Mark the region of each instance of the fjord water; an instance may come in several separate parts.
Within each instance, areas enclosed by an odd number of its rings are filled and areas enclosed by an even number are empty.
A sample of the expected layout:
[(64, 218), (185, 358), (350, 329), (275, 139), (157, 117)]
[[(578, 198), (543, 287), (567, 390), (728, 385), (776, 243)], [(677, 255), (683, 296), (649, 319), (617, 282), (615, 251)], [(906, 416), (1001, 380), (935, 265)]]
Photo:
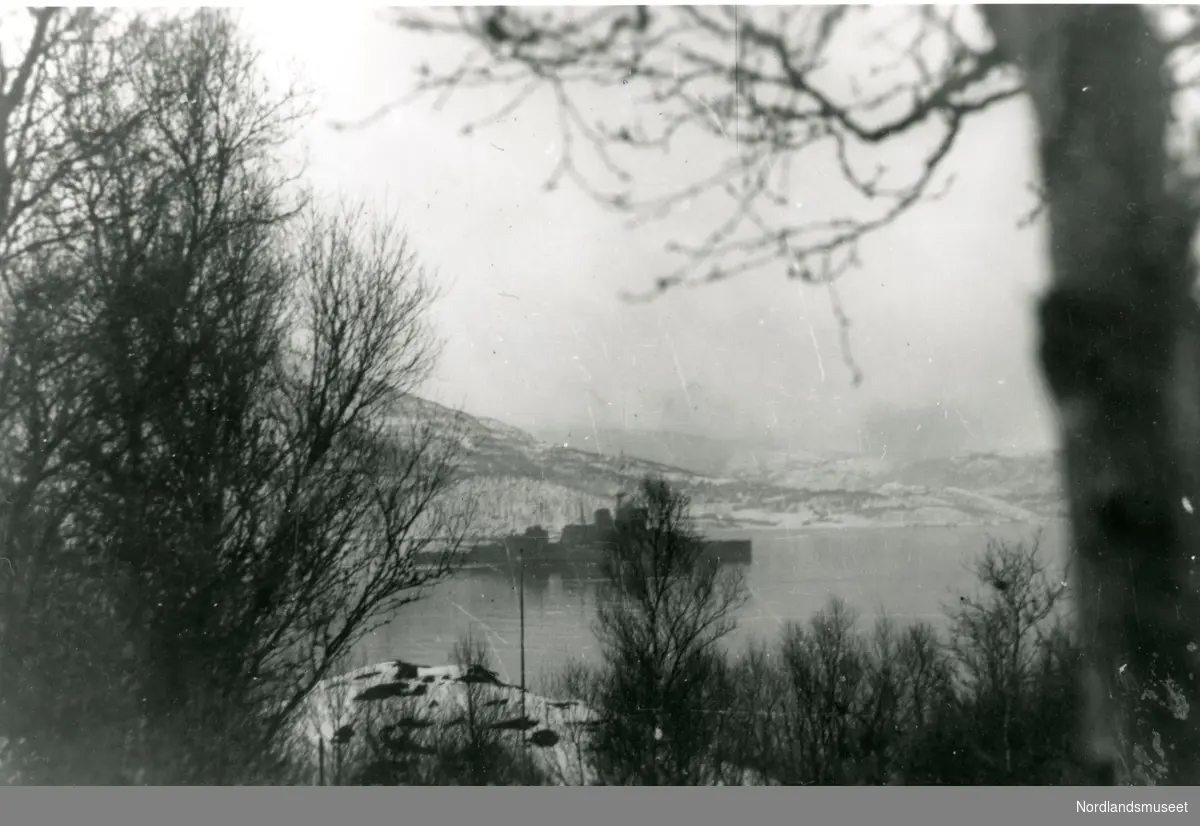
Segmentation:
[[(900, 624), (921, 619), (940, 625), (945, 621), (944, 606), (977, 588), (969, 566), (984, 551), (988, 538), (1029, 541), (1041, 530), (1040, 552), (1051, 573), (1059, 572), (1065, 559), (1066, 534), (1063, 522), (1049, 522), (1043, 525), (1015, 524), (991, 527), (830, 529), (801, 531), (761, 531), (729, 533), (753, 539), (753, 562), (744, 568), (750, 598), (737, 616), (737, 628), (728, 642), (734, 651), (756, 638), (772, 639), (786, 620), (806, 621), (835, 595), (844, 599), (858, 612), (864, 629), (880, 614), (890, 615)], [(520, 663), (517, 572), (503, 566), (469, 567), (396, 615), (361, 642), (354, 658), (363, 664), (398, 658), (424, 664), (445, 663), (456, 640), (469, 631), (490, 647), (494, 667), (504, 679), (518, 682)], [(549, 674), (574, 657), (594, 661), (598, 654), (592, 628), (599, 573), (594, 566), (558, 564), (525, 567), (526, 676), (535, 691)]]

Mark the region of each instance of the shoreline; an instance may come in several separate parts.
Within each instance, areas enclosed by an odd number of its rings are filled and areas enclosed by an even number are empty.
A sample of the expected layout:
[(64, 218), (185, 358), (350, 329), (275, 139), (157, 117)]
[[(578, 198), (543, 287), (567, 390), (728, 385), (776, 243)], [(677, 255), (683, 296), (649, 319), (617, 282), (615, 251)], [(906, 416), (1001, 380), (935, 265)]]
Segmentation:
[[(1054, 516), (1034, 514), (1032, 519), (1011, 519), (954, 523), (936, 522), (878, 522), (860, 523), (812, 522), (798, 525), (762, 524), (727, 524), (713, 525), (710, 520), (695, 520), (700, 531), (711, 531), (711, 538), (715, 540), (742, 538), (747, 533), (765, 538), (775, 538), (807, 534), (910, 530), (942, 530), (946, 531), (1002, 529), (1025, 526), (1035, 528), (1043, 528), (1056, 523), (1065, 523), (1067, 517), (1063, 514)], [(468, 559), (470, 550), (464, 550), (460, 567), (486, 567), (495, 563)], [(440, 555), (441, 551), (420, 551), (419, 555), (434, 558)], [(468, 542), (482, 544), (496, 540), (483, 538), (474, 538)], [(550, 562), (572, 561), (568, 556), (551, 558)], [(465, 542), (464, 547), (471, 547)]]
[(757, 522), (753, 524), (731, 524), (711, 525), (712, 520), (696, 520), (703, 527), (724, 532), (781, 533), (794, 533), (828, 531), (922, 529), (935, 529), (958, 530), (1042, 524), (1066, 520), (1067, 516), (1047, 516), (1033, 513), (1034, 519), (1003, 519), (984, 521), (968, 521), (955, 523), (939, 522), (865, 522), (861, 523), (821, 522), (809, 522), (797, 525), (774, 523), (767, 525)]

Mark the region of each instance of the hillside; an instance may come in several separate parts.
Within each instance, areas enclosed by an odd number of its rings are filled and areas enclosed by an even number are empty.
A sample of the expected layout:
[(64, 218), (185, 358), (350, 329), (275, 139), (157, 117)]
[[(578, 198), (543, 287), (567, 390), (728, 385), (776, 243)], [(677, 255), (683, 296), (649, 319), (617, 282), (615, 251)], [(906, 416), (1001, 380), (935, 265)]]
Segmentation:
[(718, 439), (690, 433), (666, 430), (576, 427), (547, 427), (539, 429), (536, 434), (542, 440), (565, 447), (612, 456), (626, 455), (675, 467), (699, 474), (714, 476), (724, 475), (731, 464), (745, 456), (751, 456), (767, 447), (767, 443), (756, 443), (741, 439)]
[(786, 487), (814, 486), (852, 491), (878, 490), (885, 486), (897, 485), (903, 488), (942, 492), (952, 495), (957, 491), (1000, 502), (1043, 517), (1062, 516), (1064, 504), (1054, 455), (1046, 453), (1010, 454), (978, 452), (952, 457), (908, 461), (877, 457), (823, 457), (778, 453), (758, 456), (754, 466), (733, 468), (733, 475), (737, 478)]
[(1064, 503), (1056, 460), (1052, 454), (1010, 455), (995, 453), (975, 453), (950, 459), (935, 459), (913, 462), (893, 470), (889, 476), (896, 481), (906, 484), (966, 488), (975, 492), (995, 497), (1045, 516), (1063, 516)]
[(701, 526), (736, 528), (863, 527), (876, 526), (981, 525), (1042, 520), (1061, 511), (1052, 457), (986, 454), (906, 463), (856, 457), (821, 457), (757, 451), (749, 462), (732, 446), (726, 475), (706, 474), (635, 456), (613, 456), (540, 440), (522, 430), (494, 420), (476, 417), (413, 398), (396, 416), (397, 423), (411, 418), (432, 419), (446, 435), (458, 429), (468, 489), (478, 496), (484, 531), (514, 530), (536, 523), (554, 531), (599, 507), (610, 506), (616, 493), (629, 490), (646, 473), (662, 475), (692, 497), (694, 514)]

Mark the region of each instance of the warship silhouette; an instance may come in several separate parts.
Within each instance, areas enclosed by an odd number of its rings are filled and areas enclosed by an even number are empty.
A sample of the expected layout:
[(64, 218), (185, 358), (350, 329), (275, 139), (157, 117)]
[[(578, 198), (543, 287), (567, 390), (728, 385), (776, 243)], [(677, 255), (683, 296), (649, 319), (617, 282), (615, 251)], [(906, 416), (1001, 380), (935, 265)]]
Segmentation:
[[(474, 545), (466, 552), (464, 560), (467, 564), (498, 564), (521, 560), (526, 564), (567, 562), (587, 564), (602, 562), (622, 529), (647, 524), (648, 516), (646, 509), (622, 503), (622, 495), (617, 495), (616, 514), (606, 507), (596, 510), (590, 523), (586, 522), (581, 508), (579, 523), (565, 525), (557, 542), (551, 541), (548, 532), (539, 525), (530, 526), (520, 534), (514, 533), (496, 540)], [(752, 542), (748, 539), (704, 539), (704, 556), (715, 559), (722, 564), (749, 564), (752, 559)]]

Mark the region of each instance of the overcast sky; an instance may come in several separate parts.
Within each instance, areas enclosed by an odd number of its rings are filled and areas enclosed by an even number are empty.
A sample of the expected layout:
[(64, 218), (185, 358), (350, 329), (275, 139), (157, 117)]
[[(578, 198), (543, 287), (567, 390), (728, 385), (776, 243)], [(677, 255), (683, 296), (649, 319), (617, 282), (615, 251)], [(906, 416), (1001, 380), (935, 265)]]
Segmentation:
[[(418, 63), (445, 64), (455, 45), (395, 30), (366, 8), (303, 7), (245, 10), (243, 20), (261, 46), (272, 72), (298, 72), (316, 93), (317, 116), (303, 135), (313, 181), (324, 191), (366, 200), (402, 221), (415, 248), (446, 290), (435, 320), (446, 341), (444, 358), (427, 396), (526, 428), (558, 423), (690, 427), (721, 434), (834, 432), (877, 402), (911, 405), (939, 403), (958, 412), (998, 446), (1046, 444), (1051, 434), (1044, 394), (1032, 364), (1031, 307), (1045, 276), (1042, 228), (1018, 230), (1015, 223), (1031, 204), (1025, 185), (1032, 177), (1031, 124), (1023, 103), (1010, 104), (980, 117), (964, 132), (949, 161), (957, 182), (945, 200), (924, 206), (862, 246), (861, 267), (840, 285), (865, 383), (855, 390), (839, 353), (837, 326), (823, 291), (785, 279), (782, 268), (712, 287), (676, 290), (644, 306), (621, 302), (619, 291), (644, 289), (674, 262), (662, 251), (664, 240), (693, 225), (709, 230), (716, 220), (702, 204), (668, 224), (632, 229), (567, 184), (550, 193), (542, 187), (559, 157), (553, 101), (535, 98), (505, 123), (464, 137), (461, 126), (501, 105), (502, 98), (474, 92), (459, 92), (440, 112), (422, 100), (360, 130), (335, 131), (331, 120), (361, 117), (410, 90)], [(712, 149), (701, 147), (654, 162), (654, 174), (680, 181), (715, 162)], [(814, 169), (797, 184), (797, 209), (821, 202), (829, 169)], [(596, 106), (612, 106), (617, 87), (598, 96)]]

